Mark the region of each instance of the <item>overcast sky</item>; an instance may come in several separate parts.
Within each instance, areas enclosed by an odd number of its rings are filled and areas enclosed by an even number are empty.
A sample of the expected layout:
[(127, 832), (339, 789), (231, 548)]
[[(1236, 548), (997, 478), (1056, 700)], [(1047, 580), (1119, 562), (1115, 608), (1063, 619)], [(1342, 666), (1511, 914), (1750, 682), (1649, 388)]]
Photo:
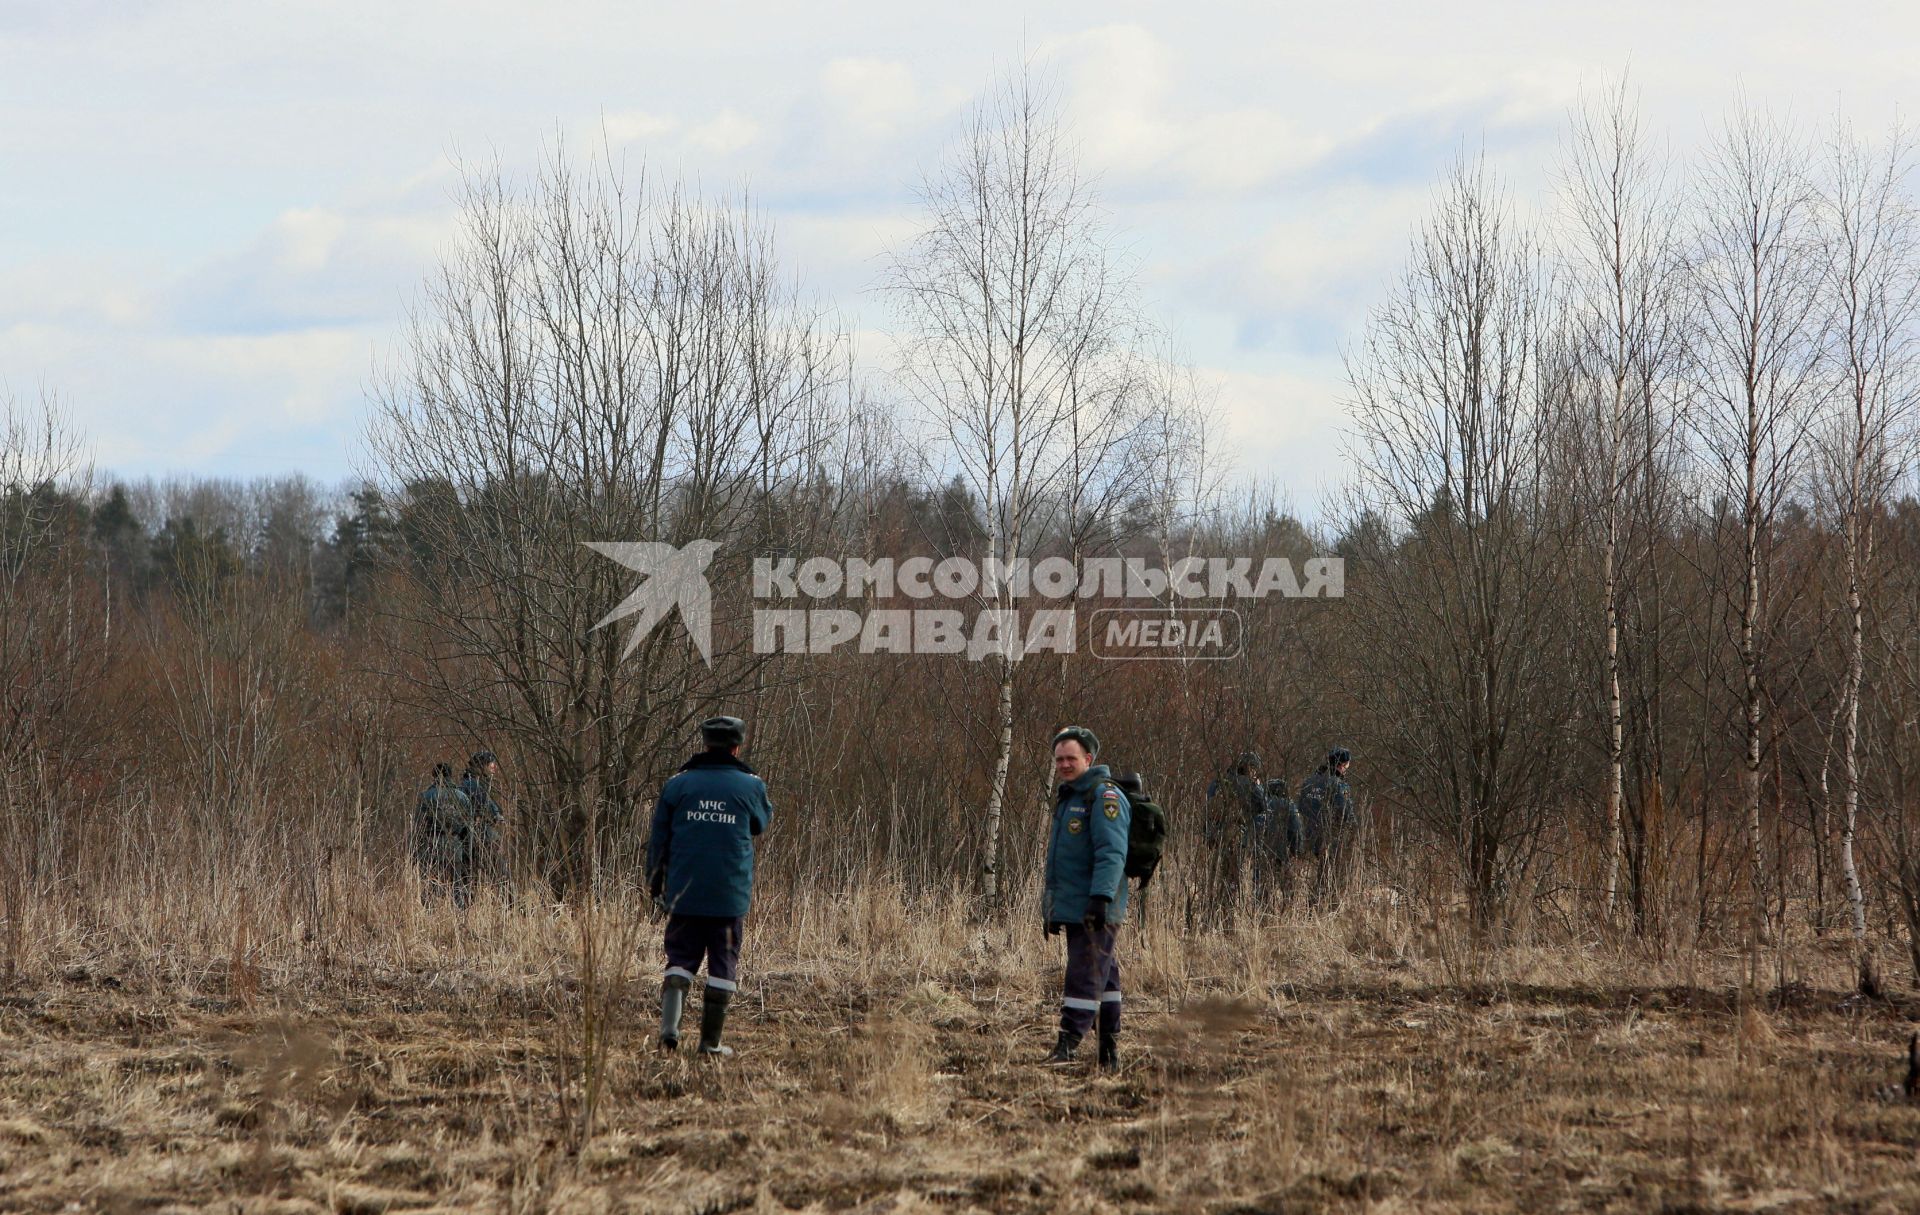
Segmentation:
[[(746, 187), (775, 224), (786, 263), (869, 332), (886, 323), (871, 290), (880, 252), (911, 229), (913, 184), (949, 144), (971, 99), (1025, 56), (1054, 72), (1115, 226), (1127, 235), (1152, 309), (1217, 385), (1247, 471), (1276, 478), (1308, 512), (1338, 475), (1342, 356), (1401, 257), (1438, 175), (1458, 149), (1483, 147), (1521, 196), (1546, 191), (1566, 110), (1579, 91), (1630, 67), (1648, 114), (1684, 155), (1742, 94), (1815, 127), (1841, 107), (1871, 128), (1920, 98), (1920, 4), (1674, 3), (1562, 6), (1507, 0), (1434, 4), (1053, 4), (561, 4), (336, 0), (323, 4), (0, 0), (0, 384), (18, 398), (56, 389), (111, 472), (248, 476), (299, 470), (333, 482), (356, 469), (369, 375), (448, 232), (454, 155), (531, 164), (556, 132), (583, 139), (604, 129), (628, 156), (721, 190)], [(866, 331), (862, 354), (883, 357), (884, 339)]]

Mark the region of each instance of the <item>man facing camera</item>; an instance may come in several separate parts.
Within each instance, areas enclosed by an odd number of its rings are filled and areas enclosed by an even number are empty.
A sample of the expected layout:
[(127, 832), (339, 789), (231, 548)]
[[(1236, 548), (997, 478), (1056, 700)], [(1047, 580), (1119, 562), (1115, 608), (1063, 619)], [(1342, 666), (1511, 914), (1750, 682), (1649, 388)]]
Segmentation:
[(1094, 764), (1100, 743), (1090, 730), (1072, 725), (1056, 734), (1053, 747), (1057, 797), (1047, 855), (1044, 900), (1045, 934), (1066, 936), (1067, 960), (1059, 1037), (1047, 1063), (1069, 1063), (1087, 1032), (1098, 1024), (1100, 1068), (1107, 1071), (1118, 1070), (1117, 1037), (1120, 1025), (1121, 998), (1117, 934), (1127, 903), (1126, 869), (1131, 807), (1105, 765)]

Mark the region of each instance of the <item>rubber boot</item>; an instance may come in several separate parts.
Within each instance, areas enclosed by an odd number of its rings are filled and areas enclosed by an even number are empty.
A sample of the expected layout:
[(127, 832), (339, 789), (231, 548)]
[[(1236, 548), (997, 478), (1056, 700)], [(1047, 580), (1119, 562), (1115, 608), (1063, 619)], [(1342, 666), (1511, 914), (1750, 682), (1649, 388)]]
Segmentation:
[(699, 1051), (704, 1056), (728, 1057), (733, 1054), (732, 1048), (721, 1044), (721, 1039), (730, 999), (733, 993), (708, 986), (703, 995), (701, 1033)]
[(660, 1046), (667, 1051), (677, 1051), (680, 1034), (680, 1028), (690, 983), (684, 976), (668, 976), (663, 983), (661, 999), (661, 1013)]
[(1098, 1027), (1098, 1064), (1103, 1072), (1113, 1073), (1119, 1070), (1117, 1046), (1121, 1005), (1117, 1002), (1102, 1002)]
[(1076, 1051), (1081, 1040), (1081, 1035), (1065, 1030), (1061, 1030), (1051, 1053), (1047, 1057), (1044, 1062), (1048, 1064), (1067, 1064), (1073, 1062)]

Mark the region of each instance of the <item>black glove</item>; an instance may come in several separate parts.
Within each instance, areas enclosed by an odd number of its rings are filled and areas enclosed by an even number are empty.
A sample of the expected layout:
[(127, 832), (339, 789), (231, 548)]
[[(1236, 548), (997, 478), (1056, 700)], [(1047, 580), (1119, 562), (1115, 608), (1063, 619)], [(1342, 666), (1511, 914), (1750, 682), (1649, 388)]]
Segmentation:
[(1082, 923), (1088, 933), (1095, 933), (1105, 926), (1107, 910), (1111, 900), (1103, 896), (1092, 896), (1088, 902), (1087, 910)]
[(1059, 935), (1062, 929), (1062, 924), (1052, 921), (1047, 921), (1044, 926), (1044, 936), (1049, 937), (1053, 937)]

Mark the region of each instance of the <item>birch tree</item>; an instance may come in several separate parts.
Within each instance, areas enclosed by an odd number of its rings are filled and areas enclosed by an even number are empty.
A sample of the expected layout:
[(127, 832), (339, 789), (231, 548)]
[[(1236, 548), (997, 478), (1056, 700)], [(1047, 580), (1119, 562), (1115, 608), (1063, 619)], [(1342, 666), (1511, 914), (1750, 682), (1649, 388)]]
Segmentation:
[[(80, 438), (51, 392), (32, 403), (20, 402), (0, 384), (0, 845), (22, 861), (14, 876), (48, 876), (61, 853), (68, 822), (60, 795), (75, 774), (68, 753), (84, 754), (89, 732), (76, 720), (90, 690), (102, 684), (109, 655), (85, 577), (82, 512), (93, 473)], [(17, 914), (26, 887), (1, 889), (7, 915)]]
[(1920, 245), (1911, 201), (1902, 188), (1913, 150), (1908, 135), (1897, 127), (1882, 148), (1872, 149), (1842, 122), (1836, 125), (1820, 212), (1826, 235), (1825, 284), (1834, 320), (1830, 349), (1837, 386), (1820, 435), (1821, 489), (1831, 502), (1845, 561), (1847, 642), (1845, 672), (1837, 712), (1842, 811), (1839, 857), (1858, 960), (1858, 983), (1869, 995), (1879, 989), (1866, 932), (1866, 902), (1854, 853), (1861, 803), (1860, 709), (1865, 675), (1867, 598), (1876, 582), (1875, 525), (1888, 507), (1913, 445), (1916, 404), (1920, 402), (1920, 367), (1916, 367), (1916, 320), (1920, 320)]
[[(1674, 299), (1677, 265), (1671, 206), (1663, 165), (1645, 134), (1624, 76), (1610, 93), (1586, 99), (1574, 113), (1563, 173), (1563, 191), (1572, 227), (1564, 252), (1573, 312), (1570, 337), (1573, 372), (1566, 400), (1572, 411), (1570, 434), (1578, 457), (1571, 464), (1582, 502), (1591, 505), (1599, 542), (1605, 711), (1605, 793), (1606, 855), (1603, 884), (1605, 915), (1611, 921), (1616, 905), (1622, 841), (1624, 742), (1621, 643), (1622, 583), (1648, 554), (1625, 552), (1638, 482), (1656, 472), (1671, 445), (1675, 423), (1667, 386), (1677, 351)], [(1653, 536), (1643, 529), (1637, 539), (1649, 545)]]
[(1819, 273), (1812, 197), (1801, 169), (1802, 150), (1786, 129), (1762, 112), (1743, 108), (1726, 120), (1704, 163), (1693, 265), (1694, 367), (1700, 433), (1716, 465), (1740, 535), (1736, 624), (1744, 748), (1740, 783), (1751, 897), (1750, 941), (1756, 945), (1770, 932), (1760, 806), (1770, 650), (1775, 521), (1799, 471), (1808, 424), (1823, 390), (1820, 369)]
[[(1031, 555), (1064, 504), (1079, 507), (1082, 487), (1104, 464), (1088, 455), (1109, 452), (1126, 413), (1101, 365), (1123, 355), (1122, 343), (1134, 323), (1131, 294), (1053, 101), (1030, 72), (1021, 72), (977, 106), (956, 149), (921, 189), (922, 224), (918, 235), (891, 260), (886, 283), (900, 313), (899, 375), (921, 412), (938, 456), (973, 494), (983, 514), (984, 559), (1002, 564)], [(1001, 822), (1014, 743), (1016, 655), (1008, 649), (988, 658), (995, 693), (981, 891), (989, 907), (1000, 900)], [(982, 605), (1008, 620), (1015, 607), (1013, 588), (1003, 583), (982, 589)]]

